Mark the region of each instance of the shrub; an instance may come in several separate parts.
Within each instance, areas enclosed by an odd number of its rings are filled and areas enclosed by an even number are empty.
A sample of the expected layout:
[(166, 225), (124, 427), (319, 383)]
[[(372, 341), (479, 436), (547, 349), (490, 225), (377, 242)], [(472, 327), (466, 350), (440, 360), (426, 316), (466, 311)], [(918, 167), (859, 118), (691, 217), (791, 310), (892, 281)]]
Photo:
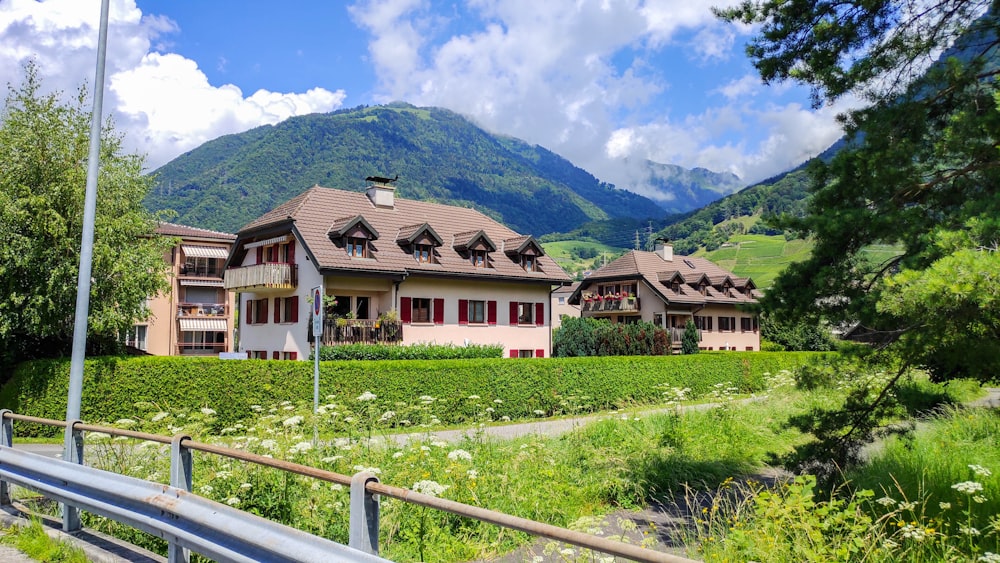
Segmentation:
[(606, 320), (591, 318), (564, 318), (562, 327), (553, 335), (553, 357), (661, 355), (668, 354), (670, 349), (670, 340), (667, 332), (651, 323), (644, 322), (632, 323), (612, 323)]
[[(597, 358), (406, 360), (320, 362), (321, 396), (355, 397), (369, 391), (378, 395), (374, 405), (385, 410), (394, 409), (397, 402), (419, 403), (421, 397), (433, 397), (424, 415), (437, 417), (444, 425), (472, 421), (475, 409), (465, 404), (471, 396), (486, 402), (501, 400), (494, 408), (496, 418), (525, 419), (566, 411), (564, 404), (569, 396), (587, 397), (589, 410), (606, 410), (630, 405), (662, 402), (664, 387), (689, 388), (693, 396), (707, 394), (716, 384), (726, 383), (745, 393), (763, 389), (765, 373), (779, 373), (823, 356), (810, 353), (759, 354), (750, 351), (679, 356), (640, 356)], [(225, 360), (210, 358), (160, 357), (106, 357), (87, 360), (80, 418), (93, 423), (131, 417), (137, 405), (155, 405), (160, 411), (213, 409), (218, 412), (213, 422), (215, 431), (254, 417), (254, 406), (284, 401), (311, 402), (313, 395), (313, 364), (305, 361)], [(28, 361), (17, 368), (11, 381), (0, 390), (0, 405), (17, 413), (61, 420), (65, 417), (69, 359)], [(31, 425), (19, 425), (18, 436), (31, 435), (24, 430)], [(44, 430), (54, 435), (56, 428)]]
[(455, 359), (502, 358), (504, 348), (501, 344), (483, 345), (472, 344), (464, 346), (459, 346), (451, 344), (440, 345), (434, 344), (416, 344), (407, 346), (370, 344), (349, 344), (334, 346), (322, 346), (320, 350), (320, 361), (347, 360), (432, 360)]
[(684, 332), (682, 336), (682, 354), (693, 354), (698, 353), (699, 349), (698, 348), (699, 337), (697, 329), (693, 321), (689, 319), (686, 323)]

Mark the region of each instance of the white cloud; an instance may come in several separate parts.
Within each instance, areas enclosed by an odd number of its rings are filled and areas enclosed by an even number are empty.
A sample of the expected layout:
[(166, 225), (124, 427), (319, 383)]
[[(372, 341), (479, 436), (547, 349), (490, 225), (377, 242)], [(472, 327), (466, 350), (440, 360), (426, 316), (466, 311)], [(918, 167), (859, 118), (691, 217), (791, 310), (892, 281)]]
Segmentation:
[[(700, 67), (744, 55), (736, 46), (738, 34), (747, 34), (748, 28), (721, 23), (708, 8), (721, 4), (716, 0), (546, 0), (477, 0), (467, 4), (477, 22), (461, 34), (446, 35), (428, 3), (415, 0), (362, 0), (349, 8), (356, 23), (371, 34), (369, 54), (379, 80), (380, 101), (405, 100), (415, 104), (446, 107), (469, 116), (488, 129), (518, 137), (554, 150), (602, 179), (647, 194), (643, 159), (734, 173), (751, 182), (787, 169), (824, 149), (839, 136), (830, 108), (815, 112), (796, 106), (769, 106), (768, 94), (784, 94), (783, 90), (763, 87), (755, 75), (726, 78), (724, 86), (705, 88), (700, 111), (682, 115), (670, 107), (681, 101), (671, 98), (671, 82), (691, 82), (663, 54), (672, 48), (683, 58), (693, 56)], [(728, 99), (727, 105), (704, 108), (718, 92)], [(715, 66), (698, 72), (715, 73)], [(740, 140), (742, 133), (756, 140)]]
[[(345, 92), (315, 88), (303, 93), (278, 93), (261, 90), (246, 98), (235, 85), (212, 86), (195, 62), (175, 54), (161, 54), (154, 50), (169, 46), (161, 37), (177, 30), (176, 24), (166, 18), (143, 15), (132, 0), (113, 0), (110, 5), (105, 112), (115, 115), (117, 127), (125, 131), (128, 148), (148, 155), (147, 166), (154, 168), (203, 143), (224, 134), (240, 132), (259, 125), (276, 123), (291, 116), (336, 109), (343, 103)], [(100, 0), (4, 0), (0, 5), (0, 75), (6, 83), (18, 84), (23, 76), (22, 66), (30, 59), (36, 60), (45, 85), (50, 89), (73, 93), (83, 83), (93, 84), (100, 10)]]

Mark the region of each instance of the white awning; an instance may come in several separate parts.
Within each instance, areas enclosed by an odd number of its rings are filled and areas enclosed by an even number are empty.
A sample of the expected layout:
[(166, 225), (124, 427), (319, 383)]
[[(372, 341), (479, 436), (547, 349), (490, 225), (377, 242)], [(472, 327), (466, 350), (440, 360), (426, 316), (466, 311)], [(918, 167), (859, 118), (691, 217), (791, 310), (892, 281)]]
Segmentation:
[(289, 235), (283, 235), (281, 236), (254, 242), (244, 244), (244, 249), (248, 250), (263, 246), (286, 242), (290, 239)]
[(227, 324), (225, 319), (201, 318), (179, 318), (181, 332), (202, 331), (227, 331)]
[(182, 245), (182, 250), (186, 257), (207, 258), (226, 259), (229, 253), (225, 248), (215, 247)]
[(208, 280), (186, 279), (180, 279), (179, 282), (181, 286), (194, 286), (217, 287), (223, 287), (225, 281), (221, 280)]

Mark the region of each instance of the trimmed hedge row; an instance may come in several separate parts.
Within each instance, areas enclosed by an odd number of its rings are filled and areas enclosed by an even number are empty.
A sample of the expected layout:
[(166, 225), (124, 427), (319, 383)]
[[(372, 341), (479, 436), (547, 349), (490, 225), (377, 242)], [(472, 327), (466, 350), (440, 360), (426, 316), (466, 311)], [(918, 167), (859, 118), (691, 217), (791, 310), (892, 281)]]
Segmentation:
[[(588, 411), (661, 402), (666, 387), (690, 388), (694, 396), (705, 394), (723, 382), (745, 392), (762, 390), (764, 375), (822, 359), (824, 354), (801, 352), (771, 353), (749, 352), (721, 352), (684, 356), (642, 356), (527, 359), (494, 359), (320, 362), (320, 396), (336, 395), (338, 401), (352, 400), (367, 390), (378, 395), (371, 407), (388, 410), (418, 403), (421, 395), (447, 399), (428, 406), (443, 424), (465, 422), (468, 416), (448, 403), (475, 394), (495, 408), (495, 417), (529, 418), (565, 410), (566, 397), (583, 397)], [(80, 418), (93, 424), (137, 417), (136, 404), (155, 405), (158, 410), (176, 412), (208, 407), (217, 411), (216, 422), (220, 429), (257, 416), (251, 405), (269, 406), (285, 401), (313, 404), (313, 364), (309, 362), (167, 357), (104, 357), (87, 360)], [(41, 360), (23, 363), (0, 391), (0, 405), (17, 413), (59, 420), (65, 418), (69, 360)], [(18, 428), (18, 435), (25, 435), (25, 428)]]
[(355, 360), (433, 360), (456, 359), (491, 358), (503, 358), (504, 347), (500, 344), (486, 345), (470, 344), (466, 346), (430, 344), (416, 344), (403, 346), (379, 344), (348, 344), (335, 346), (320, 346), (320, 361)]

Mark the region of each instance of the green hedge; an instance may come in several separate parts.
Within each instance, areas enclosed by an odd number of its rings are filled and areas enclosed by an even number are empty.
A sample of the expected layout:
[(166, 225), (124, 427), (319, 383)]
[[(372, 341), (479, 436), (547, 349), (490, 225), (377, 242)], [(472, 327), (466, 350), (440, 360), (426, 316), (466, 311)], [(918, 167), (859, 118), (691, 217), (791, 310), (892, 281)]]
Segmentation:
[(348, 344), (335, 346), (321, 346), (320, 351), (320, 361), (355, 360), (423, 360), (463, 359), (488, 358), (503, 358), (504, 346), (499, 344), (487, 345), (470, 344), (466, 346), (429, 344), (415, 344), (406, 346), (377, 344)]
[[(378, 395), (372, 406), (387, 410), (417, 403), (424, 394), (441, 399), (428, 407), (444, 424), (468, 421), (468, 410), (455, 408), (455, 401), (476, 394), (495, 408), (495, 417), (530, 418), (567, 410), (564, 401), (572, 395), (587, 411), (661, 402), (666, 387), (688, 387), (695, 396), (710, 392), (716, 384), (728, 383), (746, 392), (762, 390), (765, 372), (774, 373), (825, 357), (816, 353), (710, 352), (687, 356), (641, 356), (528, 359), (496, 359), (320, 362), (320, 396), (336, 395), (338, 401), (353, 399), (367, 390)], [(313, 366), (311, 362), (168, 357), (103, 357), (86, 361), (80, 418), (93, 424), (138, 416), (137, 404), (148, 403), (168, 412), (189, 411), (208, 406), (217, 411), (216, 423), (221, 429), (256, 416), (251, 405), (269, 406), (284, 401), (313, 403)], [(17, 413), (60, 420), (65, 418), (69, 360), (42, 360), (23, 363), (0, 391), (0, 408), (8, 408)], [(16, 433), (25, 436), (24, 424)]]

